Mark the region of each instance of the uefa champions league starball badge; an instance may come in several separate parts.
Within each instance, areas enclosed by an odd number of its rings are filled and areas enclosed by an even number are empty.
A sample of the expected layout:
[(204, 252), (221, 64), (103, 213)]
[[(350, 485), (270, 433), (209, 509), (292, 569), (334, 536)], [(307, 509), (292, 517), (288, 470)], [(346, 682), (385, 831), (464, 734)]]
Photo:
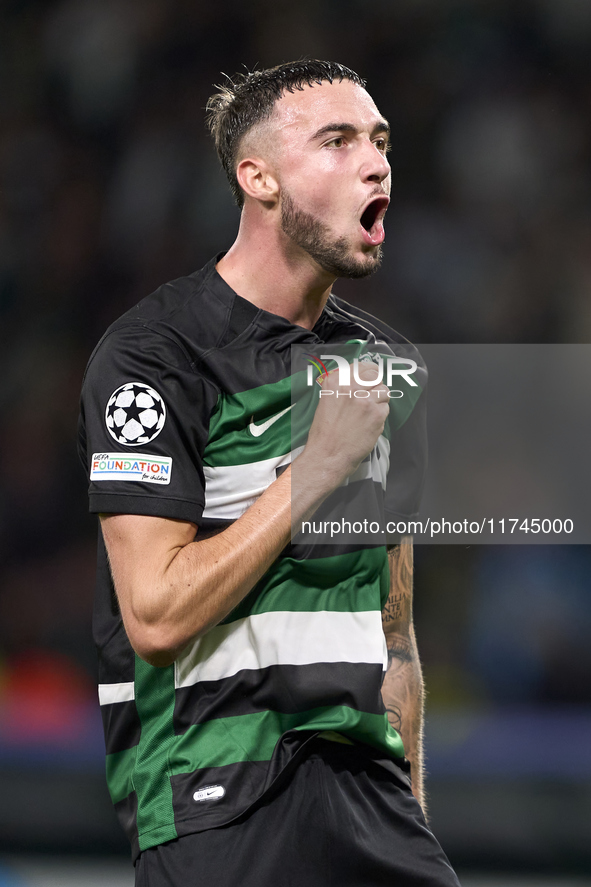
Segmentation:
[(156, 438), (164, 426), (166, 418), (166, 407), (160, 394), (148, 385), (140, 382), (129, 382), (116, 389), (108, 401), (105, 414), (105, 422), (110, 435), (119, 443), (131, 446), (137, 446), (149, 443)]

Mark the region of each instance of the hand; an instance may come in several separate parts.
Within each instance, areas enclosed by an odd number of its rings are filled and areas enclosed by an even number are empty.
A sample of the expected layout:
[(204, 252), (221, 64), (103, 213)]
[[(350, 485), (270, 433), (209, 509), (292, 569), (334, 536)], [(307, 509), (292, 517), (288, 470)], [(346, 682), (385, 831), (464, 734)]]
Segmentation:
[[(338, 369), (326, 374), (323, 381), (318, 405), (310, 430), (306, 446), (300, 458), (329, 474), (334, 488), (354, 472), (374, 447), (383, 431), (389, 412), (389, 391), (385, 384), (362, 385), (356, 382), (351, 372), (351, 384), (347, 386), (338, 386)], [(369, 382), (377, 378), (377, 367), (371, 363), (361, 362), (357, 373), (362, 381)]]

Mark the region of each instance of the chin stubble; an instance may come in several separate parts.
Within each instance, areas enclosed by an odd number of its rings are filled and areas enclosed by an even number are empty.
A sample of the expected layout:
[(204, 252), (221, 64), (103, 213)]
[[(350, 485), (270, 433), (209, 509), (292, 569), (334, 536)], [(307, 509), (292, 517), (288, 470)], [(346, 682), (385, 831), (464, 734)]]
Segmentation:
[(337, 277), (362, 278), (375, 272), (381, 263), (382, 251), (380, 245), (364, 260), (358, 260), (349, 255), (349, 248), (346, 238), (333, 238), (327, 225), (316, 217), (298, 208), (288, 193), (284, 191), (282, 195), (281, 217), (282, 231), (301, 248), (305, 250), (324, 270)]

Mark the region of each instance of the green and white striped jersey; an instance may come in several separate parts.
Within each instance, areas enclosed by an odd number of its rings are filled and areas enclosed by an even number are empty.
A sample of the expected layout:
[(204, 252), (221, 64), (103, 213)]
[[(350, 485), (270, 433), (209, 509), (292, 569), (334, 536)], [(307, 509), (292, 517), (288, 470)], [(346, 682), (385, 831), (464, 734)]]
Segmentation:
[[(373, 748), (377, 756), (400, 762), (404, 753), (400, 737), (388, 724), (380, 692), (386, 660), (380, 614), (390, 589), (386, 545), (364, 540), (333, 544), (297, 536), (237, 608), (223, 622), (189, 644), (172, 666), (155, 669), (134, 654), (123, 626), (100, 532), (94, 634), (99, 653), (99, 694), (106, 738), (108, 786), (135, 853), (175, 837), (229, 823), (256, 802), (300, 755), (307, 740), (321, 731), (334, 731)], [(91, 357), (84, 380), (80, 426), (80, 453), (90, 478), (91, 512), (145, 514), (190, 521), (206, 530), (224, 527), (242, 515), (299, 451), (314, 413), (320, 387), (306, 385), (306, 369), (293, 370), (293, 351), (319, 355), (344, 342), (355, 353), (408, 354), (409, 343), (380, 322), (332, 295), (312, 332), (244, 301), (218, 276), (213, 259), (202, 271), (160, 287), (110, 327)], [(383, 518), (412, 520), (418, 509), (426, 458), (424, 399), (426, 372), (415, 351), (416, 385), (404, 400), (393, 400), (385, 433), (365, 467), (348, 486)], [(323, 505), (320, 517), (337, 514), (344, 500), (341, 488)]]

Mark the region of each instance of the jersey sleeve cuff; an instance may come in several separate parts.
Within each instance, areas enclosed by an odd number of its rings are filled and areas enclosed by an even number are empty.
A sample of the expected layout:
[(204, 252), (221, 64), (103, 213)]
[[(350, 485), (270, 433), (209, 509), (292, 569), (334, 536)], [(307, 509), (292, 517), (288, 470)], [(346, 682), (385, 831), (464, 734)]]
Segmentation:
[(119, 514), (135, 514), (184, 520), (198, 524), (201, 519), (204, 505), (179, 499), (159, 497), (139, 496), (131, 494), (90, 492), (89, 497), (89, 509), (90, 513)]

